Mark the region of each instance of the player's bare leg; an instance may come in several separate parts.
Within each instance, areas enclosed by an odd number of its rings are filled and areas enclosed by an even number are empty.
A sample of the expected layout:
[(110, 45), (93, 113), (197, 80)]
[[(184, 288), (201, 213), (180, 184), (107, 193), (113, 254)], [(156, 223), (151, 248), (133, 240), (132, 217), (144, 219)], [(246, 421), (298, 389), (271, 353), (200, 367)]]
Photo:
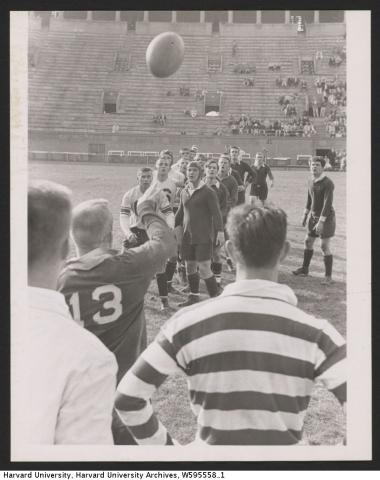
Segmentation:
[(255, 196), (251, 195), (249, 197), (249, 202), (252, 207), (256, 205), (257, 205), (257, 200), (259, 199)]
[(324, 258), (325, 272), (325, 277), (323, 281), (321, 283), (324, 285), (329, 285), (333, 282), (332, 277), (333, 256), (330, 247), (330, 242), (331, 238), (324, 238), (322, 239), (321, 240), (321, 249), (323, 253)]
[(304, 252), (303, 265), (297, 269), (293, 271), (293, 274), (297, 276), (307, 276), (309, 272), (309, 266), (314, 252), (313, 248), (315, 240), (315, 237), (311, 237), (310, 235), (306, 235), (305, 241), (304, 244)]

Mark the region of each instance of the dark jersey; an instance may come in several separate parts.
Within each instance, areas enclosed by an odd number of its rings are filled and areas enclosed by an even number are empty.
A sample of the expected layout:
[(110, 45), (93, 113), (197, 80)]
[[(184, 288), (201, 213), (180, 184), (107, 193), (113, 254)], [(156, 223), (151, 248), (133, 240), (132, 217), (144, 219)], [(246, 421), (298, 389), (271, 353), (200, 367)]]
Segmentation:
[(269, 176), (269, 178), (273, 178), (271, 170), (269, 166), (267, 165), (263, 165), (258, 168), (259, 167), (254, 167), (254, 168), (256, 175), (254, 179), (253, 183), (258, 186), (265, 186), (267, 181), (267, 176)]
[(334, 210), (332, 205), (333, 199), (334, 184), (331, 179), (325, 176), (320, 180), (317, 181), (309, 180), (308, 185), (308, 193), (306, 207), (307, 210), (310, 210), (313, 216), (318, 217), (322, 216), (327, 218), (334, 215)]
[(238, 186), (245, 184), (244, 183), (240, 175), (237, 170), (235, 170), (231, 168), (230, 175), (235, 178), (236, 182), (237, 182)]
[(228, 192), (227, 207), (227, 211), (228, 211), (237, 204), (238, 194), (238, 184), (236, 180), (233, 175), (229, 175), (220, 180), (225, 186), (227, 188)]
[(80, 257), (69, 260), (60, 275), (58, 282), (58, 288), (64, 295), (67, 303), (72, 313), (73, 318), (94, 334), (115, 354), (119, 366), (118, 381), (126, 373), (146, 346), (146, 325), (144, 313), (144, 297), (153, 275), (164, 268), (165, 262), (174, 246), (172, 235), (167, 228), (162, 226), (163, 220), (153, 222), (147, 229), (151, 239), (143, 245), (119, 253), (115, 250), (105, 251), (101, 249), (96, 249)]
[(240, 163), (232, 164), (231, 165), (232, 170), (234, 170), (238, 172), (242, 181), (244, 182), (246, 176), (246, 180), (250, 183), (254, 180), (255, 176), (256, 176), (254, 171), (246, 162), (242, 161)]
[(203, 244), (213, 242), (216, 232), (223, 231), (223, 221), (217, 196), (214, 190), (206, 185), (204, 185), (193, 191), (187, 186), (181, 191), (181, 203), (175, 217), (175, 226), (183, 225), (183, 238), (190, 244)]
[(227, 189), (223, 183), (219, 181), (218, 182), (218, 183), (210, 187), (216, 192), (218, 198), (220, 210), (222, 215), (223, 221), (224, 224), (226, 221), (228, 211), (227, 208), (227, 203), (229, 194)]

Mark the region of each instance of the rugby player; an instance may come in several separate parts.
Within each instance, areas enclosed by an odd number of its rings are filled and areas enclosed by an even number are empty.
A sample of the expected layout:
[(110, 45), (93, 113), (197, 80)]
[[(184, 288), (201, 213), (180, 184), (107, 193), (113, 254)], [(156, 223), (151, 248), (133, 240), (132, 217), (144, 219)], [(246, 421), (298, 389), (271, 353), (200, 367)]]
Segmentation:
[[(137, 214), (137, 202), (151, 185), (153, 180), (153, 170), (149, 167), (141, 167), (137, 173), (137, 185), (125, 193), (122, 200), (120, 212), (120, 226), (126, 238), (123, 243), (124, 249), (141, 245), (147, 241), (148, 237), (145, 229)], [(166, 195), (163, 192), (157, 195), (157, 212), (162, 214), (169, 226), (174, 227), (174, 214)]]
[[(173, 161), (173, 154), (168, 150), (162, 150), (156, 163), (156, 170), (154, 173), (154, 183), (166, 194), (172, 210), (174, 206), (177, 189), (184, 186), (185, 181), (185, 177), (181, 172), (171, 169)], [(177, 260), (177, 255), (173, 255), (167, 262), (165, 271), (156, 275), (157, 280), (158, 290), (161, 303), (161, 310), (164, 311), (169, 308), (168, 293), (181, 294), (183, 293), (174, 287), (172, 283), (174, 274), (176, 270)], [(174, 228), (174, 224), (169, 225)]]
[[(223, 225), (225, 225), (227, 217), (227, 209), (229, 193), (225, 186), (218, 178), (218, 164), (216, 160), (210, 158), (205, 165), (205, 184), (211, 188), (216, 192), (223, 221)], [(221, 286), (222, 266), (222, 262), (221, 251), (222, 245), (214, 243), (212, 256), (211, 269), (215, 276), (218, 286)]]
[(185, 147), (184, 147), (179, 151), (180, 156), (177, 162), (173, 164), (171, 168), (174, 170), (178, 170), (182, 173), (186, 175), (186, 167), (184, 173), (183, 169), (183, 165), (185, 164), (187, 168), (187, 164), (191, 161), (190, 155), (190, 149)]
[(229, 151), (230, 155), (231, 165), (231, 169), (239, 174), (240, 179), (235, 177), (238, 182), (238, 200), (237, 205), (245, 203), (245, 190), (247, 184), (252, 182), (255, 177), (255, 173), (253, 170), (246, 162), (242, 161), (240, 153), (241, 153), (240, 148), (236, 146), (231, 146)]
[(332, 277), (333, 257), (330, 244), (336, 228), (335, 213), (333, 206), (333, 198), (334, 184), (330, 178), (326, 176), (324, 172), (325, 160), (321, 157), (313, 157), (310, 166), (312, 177), (308, 182), (308, 191), (306, 205), (302, 222), (302, 226), (307, 226), (307, 232), (305, 240), (304, 258), (302, 266), (294, 271), (293, 274), (299, 276), (307, 276), (309, 272), (309, 267), (313, 254), (313, 248), (316, 237), (320, 237), (321, 241), (320, 245), (323, 254), (325, 270), (325, 277), (321, 284), (328, 285), (332, 283)]
[(251, 185), (250, 194), (250, 202), (253, 206), (258, 198), (264, 206), (268, 196), (267, 176), (271, 181), (270, 187), (273, 188), (274, 184), (274, 178), (271, 170), (269, 166), (265, 162), (264, 155), (260, 152), (258, 152), (255, 157), (254, 168), (256, 175)]
[(197, 153), (194, 160), (198, 162), (201, 167), (201, 178), (204, 178), (205, 174), (205, 165), (207, 161), (207, 160), (206, 156), (200, 153), (199, 154)]
[[(231, 173), (230, 162), (230, 157), (226, 154), (222, 154), (218, 161), (218, 177), (221, 182), (225, 185), (228, 191), (227, 208), (227, 213), (237, 204), (238, 196), (238, 183), (235, 178)], [(230, 272), (234, 272), (234, 267), (231, 259), (227, 254), (226, 260), (227, 266)], [(225, 237), (227, 241), (228, 235), (225, 229)], [(238, 175), (236, 171), (234, 172)]]
[(204, 280), (209, 296), (213, 297), (219, 295), (219, 289), (211, 269), (212, 247), (216, 236), (216, 245), (224, 243), (223, 221), (216, 193), (201, 180), (202, 171), (199, 162), (193, 161), (187, 166), (187, 175), (188, 181), (181, 193), (181, 203), (175, 217), (176, 234), (178, 243), (181, 249), (181, 255), (185, 262), (190, 291), (188, 300), (178, 305), (182, 307), (199, 302), (199, 287), (200, 277)]
[[(157, 186), (151, 186), (139, 199), (136, 207), (137, 213), (149, 239), (138, 247), (126, 249), (121, 253), (112, 249), (112, 233), (113, 217), (106, 200), (98, 199), (83, 202), (73, 209), (72, 234), (78, 256), (67, 262), (58, 279), (58, 288), (63, 294), (75, 320), (99, 338), (109, 350), (115, 354), (118, 365), (117, 381), (121, 379), (147, 345), (146, 326), (144, 311), (144, 298), (153, 275), (162, 270), (168, 257), (172, 255), (175, 249), (175, 241), (173, 233), (161, 215), (157, 213), (161, 195)], [(134, 440), (114, 414), (113, 428), (114, 442), (118, 444), (135, 444)]]

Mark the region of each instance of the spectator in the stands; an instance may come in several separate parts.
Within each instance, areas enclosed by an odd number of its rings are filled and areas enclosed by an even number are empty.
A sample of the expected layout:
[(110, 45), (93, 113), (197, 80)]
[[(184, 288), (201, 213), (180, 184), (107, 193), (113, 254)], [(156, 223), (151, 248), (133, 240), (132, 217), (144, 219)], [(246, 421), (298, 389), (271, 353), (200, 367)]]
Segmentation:
[(196, 109), (194, 108), (190, 110), (190, 115), (194, 120), (197, 117), (198, 113)]
[(180, 86), (179, 88), (180, 96), (190, 96), (190, 88), (186, 86)]
[(238, 48), (238, 45), (235, 39), (232, 44), (232, 56), (236, 56)]
[(319, 117), (318, 102), (316, 98), (313, 98), (312, 105), (313, 113), (313, 117), (315, 117), (315, 118)]
[(198, 101), (203, 100), (203, 94), (201, 89), (196, 89), (195, 96), (195, 100), (197, 100)]
[(250, 77), (249, 78), (245, 78), (244, 81), (244, 85), (248, 87), (253, 87), (254, 85), (254, 78)]

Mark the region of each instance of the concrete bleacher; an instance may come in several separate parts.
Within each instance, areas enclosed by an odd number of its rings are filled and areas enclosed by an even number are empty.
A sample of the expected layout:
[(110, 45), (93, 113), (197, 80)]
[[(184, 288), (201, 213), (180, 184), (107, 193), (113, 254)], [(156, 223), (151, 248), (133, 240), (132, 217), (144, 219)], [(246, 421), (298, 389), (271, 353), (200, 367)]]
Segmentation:
[[(38, 48), (38, 60), (36, 68), (29, 68), (29, 129), (39, 131), (69, 131), (95, 133), (111, 132), (114, 124), (119, 126), (118, 133), (152, 133), (179, 134), (184, 130), (187, 134), (212, 135), (218, 129), (226, 129), (229, 114), (238, 116), (243, 112), (261, 120), (285, 118), (277, 99), (282, 95), (300, 90), (276, 88), (275, 79), (279, 76), (296, 76), (307, 79), (309, 91), (313, 93), (315, 76), (300, 76), (299, 71), (299, 58), (307, 56), (314, 57), (316, 50), (323, 50), (323, 61), (319, 62), (316, 74), (331, 77), (336, 74), (345, 79), (345, 64), (339, 67), (330, 67), (327, 62), (335, 47), (345, 45), (343, 36), (305, 37), (273, 37), (237, 38), (218, 36), (184, 37), (185, 47), (185, 60), (178, 72), (166, 79), (153, 78), (149, 73), (145, 61), (145, 51), (153, 36), (133, 33), (94, 33), (44, 30), (46, 31), (31, 31), (29, 41), (33, 48)], [(203, 100), (196, 101), (194, 97), (196, 89), (222, 92), (221, 113), (218, 117), (203, 117)], [(102, 93), (107, 90), (119, 92), (118, 114), (103, 114)], [(114, 65), (116, 51), (126, 51), (130, 55), (131, 67), (128, 72), (114, 72)], [(211, 73), (207, 72), (207, 55), (219, 52), (223, 55), (223, 72)], [(233, 73), (233, 67), (238, 63), (255, 63), (257, 73), (248, 75)], [(164, 127), (154, 123), (152, 117), (163, 112), (168, 119)], [(244, 86), (243, 80), (247, 76), (254, 76), (256, 85), (251, 89)], [(190, 87), (191, 97), (183, 97), (179, 95), (179, 86)], [(267, 65), (272, 62), (281, 64), (281, 72), (270, 72)], [(300, 93), (296, 109), (302, 114), (305, 99)], [(196, 109), (199, 116), (194, 119), (184, 114), (186, 109)], [(232, 55), (232, 42), (238, 42), (237, 55)], [(174, 96), (167, 96), (167, 90), (173, 91)]]

